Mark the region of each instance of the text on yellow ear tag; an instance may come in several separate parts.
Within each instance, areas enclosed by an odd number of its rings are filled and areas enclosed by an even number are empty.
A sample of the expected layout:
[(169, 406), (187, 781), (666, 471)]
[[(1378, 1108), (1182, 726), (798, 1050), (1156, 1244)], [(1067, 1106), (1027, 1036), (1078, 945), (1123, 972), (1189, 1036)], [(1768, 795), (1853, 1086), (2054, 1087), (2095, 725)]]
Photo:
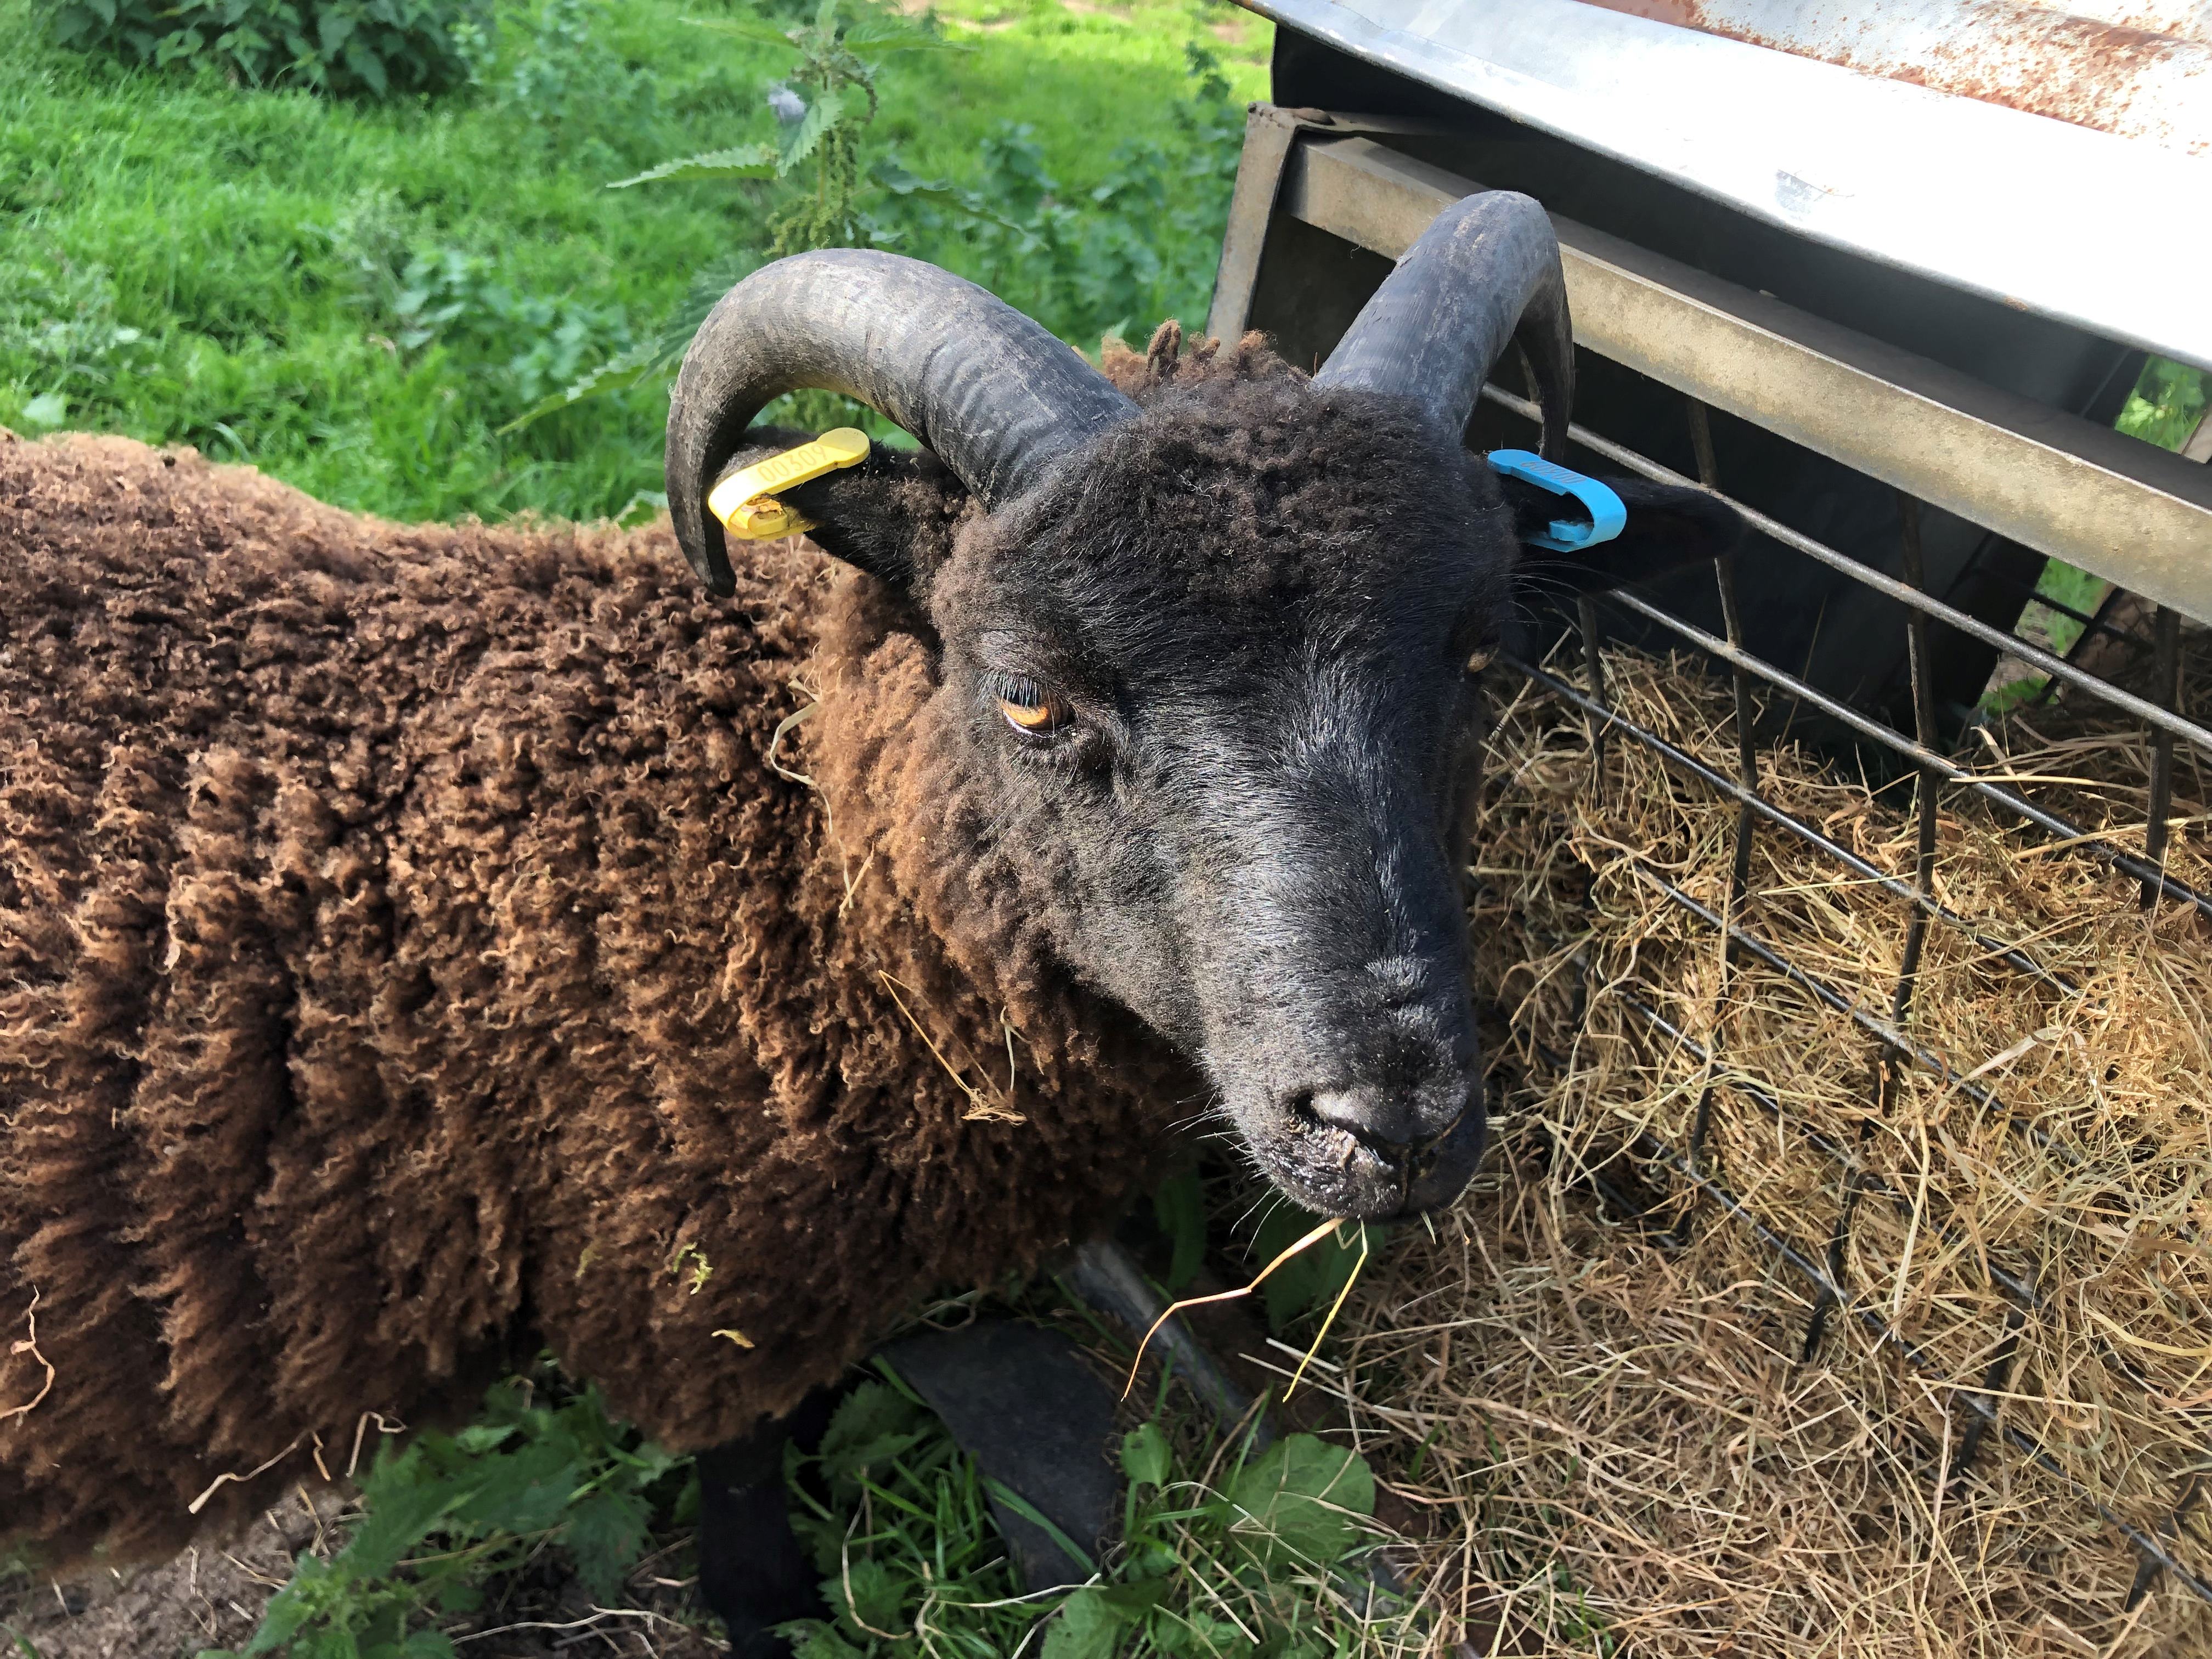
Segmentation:
[(870, 439), (858, 428), (844, 428), (830, 430), (806, 443), (775, 454), (729, 474), (716, 483), (708, 496), (708, 507), (732, 536), (740, 539), (772, 539), (810, 529), (815, 526), (775, 498), (774, 494), (866, 460), (871, 452)]

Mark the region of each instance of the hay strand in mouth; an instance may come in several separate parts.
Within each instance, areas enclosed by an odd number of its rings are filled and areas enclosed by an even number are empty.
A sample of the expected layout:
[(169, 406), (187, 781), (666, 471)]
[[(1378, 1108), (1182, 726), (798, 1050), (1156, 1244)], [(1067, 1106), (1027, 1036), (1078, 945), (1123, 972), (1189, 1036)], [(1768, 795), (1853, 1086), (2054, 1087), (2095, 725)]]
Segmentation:
[(1301, 1358), (1284, 1393), (1286, 1402), (1295, 1392), (1306, 1370), (1316, 1355), (1365, 1266), (1370, 1255), (1370, 1247), (1366, 1224), (1358, 1223), (1359, 1253), (1350, 1274), (1333, 1301), (1312, 1343)]
[(1183, 1309), (1237, 1299), (1251, 1295), (1269, 1276), (1287, 1261), (1299, 1255), (1342, 1224), (1340, 1218), (1332, 1218), (1321, 1223), (1275, 1256), (1244, 1286), (1229, 1291), (1181, 1299), (1170, 1304), (1152, 1324), (1140, 1341), (1131, 1366), (1121, 1397), (1126, 1400), (1133, 1390), (1145, 1352), (1152, 1339), (1167, 1322)]

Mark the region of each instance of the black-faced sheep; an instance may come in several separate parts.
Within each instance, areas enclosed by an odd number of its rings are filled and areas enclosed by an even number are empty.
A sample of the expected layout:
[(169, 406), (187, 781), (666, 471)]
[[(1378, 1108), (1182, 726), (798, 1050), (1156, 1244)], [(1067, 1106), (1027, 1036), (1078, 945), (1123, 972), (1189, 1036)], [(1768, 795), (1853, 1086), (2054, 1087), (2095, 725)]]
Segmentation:
[[(661, 535), (374, 525), (259, 479), (106, 440), (0, 447), (0, 1313), (23, 1324), (0, 1352), (0, 1541), (153, 1550), (245, 1508), (350, 1452), (368, 1413), (412, 1420), (543, 1342), (650, 1433), (680, 1449), (740, 1437), (836, 1373), (915, 1295), (1021, 1267), (1109, 1214), (1208, 1091), (1258, 1166), (1310, 1206), (1368, 1217), (1425, 1209), (1457, 1194), (1483, 1145), (1480, 1063), (1465, 975), (1461, 812), (1475, 781), (1480, 695), (1467, 670), (1507, 625), (1519, 532), (1556, 516), (1551, 497), (1510, 495), (1460, 435), (1486, 372), (1516, 336), (1542, 393), (1548, 453), (1563, 446), (1572, 363), (1555, 248), (1534, 203), (1491, 195), (1440, 218), (1310, 382), (1252, 348), (1177, 361), (1170, 331), (1124, 390), (981, 289), (916, 262), (851, 251), (786, 259), (739, 283), (700, 331), (676, 390), (667, 461), (676, 538), (719, 599), (671, 580)], [(788, 492), (833, 562), (795, 543), (728, 544), (702, 501), (727, 470), (793, 440), (748, 430), (769, 398), (803, 386), (860, 397), (922, 441)], [(1729, 523), (1701, 495), (1626, 486), (1630, 532), (1553, 575), (1609, 582), (1714, 550)]]

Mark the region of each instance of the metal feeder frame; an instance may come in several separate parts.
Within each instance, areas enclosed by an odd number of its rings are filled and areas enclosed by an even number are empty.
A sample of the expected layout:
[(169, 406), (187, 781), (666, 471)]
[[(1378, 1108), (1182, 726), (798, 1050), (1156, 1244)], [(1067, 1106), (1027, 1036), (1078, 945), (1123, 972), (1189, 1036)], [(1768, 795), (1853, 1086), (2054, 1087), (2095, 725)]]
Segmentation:
[[(1795, 836), (1902, 907), (1903, 963), (1884, 1007), (1867, 1007), (1647, 866), (1637, 873), (1664, 898), (1864, 1034), (1875, 1111), (1907, 1071), (1939, 1078), (2054, 1157), (2078, 1156), (1969, 1078), (1978, 1058), (1934, 1051), (1909, 1026), (1929, 928), (1958, 929), (2017, 975), (2063, 986), (2031, 948), (1939, 900), (1932, 884), (1940, 799), (1961, 790), (2133, 883), (2143, 905), (2188, 906), (2212, 922), (2212, 899), (2165, 870), (2176, 768), (2212, 763), (2212, 728), (2179, 712), (2183, 620), (2212, 621), (2212, 467), (2122, 435), (2110, 423), (2151, 339), (2070, 318), (1983, 299), (1900, 260), (1792, 239), (1690, 187), (1468, 91), (1466, 76), (1409, 74), (1421, 44), (1346, 38), (1344, 5), (1286, 0), (1260, 8), (1278, 20), (1274, 103), (1252, 106), (1207, 328), (1225, 341), (1257, 327), (1301, 367), (1321, 362), (1382, 276), (1445, 205), (1486, 188), (1525, 188), (1555, 211), (1578, 349), (1581, 463), (1704, 488), (1735, 502), (1754, 526), (1761, 568), (1787, 553), (1792, 574), (1754, 594), (1743, 555), (1656, 587), (1581, 604), (1582, 683), (1528, 659), (1504, 664), (1587, 720), (1598, 757), (1613, 738), (1648, 745), (1675, 772), (1737, 805), (1732, 891), (1744, 894), (1759, 835)], [(1918, 1370), (1935, 1364), (1846, 1282), (1845, 1251), (1859, 1206), (1911, 1200), (1863, 1162), (1851, 1133), (1807, 1121), (1628, 988), (1610, 991), (1645, 1028), (1711, 1071), (1683, 1145), (1644, 1132), (1633, 1150), (1686, 1204), (1708, 1203), (1747, 1229), (1808, 1287), (1802, 1350), (1809, 1360), (1839, 1315)], [(1992, 663), (2006, 657), (2046, 678), (2043, 694), (2093, 698), (2142, 724), (2153, 744), (2148, 819), (2138, 854), (1979, 774), (1956, 744)], [(1918, 854), (1910, 880), (1880, 870), (1760, 793), (1753, 685), (1781, 694), (1796, 719), (1912, 778)], [(1981, 1254), (1982, 1270), (2012, 1305), (1979, 1385), (1953, 1391), (1966, 1431), (1936, 1477), (1959, 1482), (1998, 1449), (2034, 1465), (2094, 1509), (2138, 1558), (2129, 1608), (2164, 1574), (2212, 1602), (2212, 1560), (2184, 1559), (2181, 1524), (2204, 1497), (2193, 1476), (2154, 1520), (2120, 1514), (2052, 1459), (2004, 1393), (2023, 1330), (2052, 1289)], [(1686, 753), (1609, 706), (1599, 647), (1606, 635), (1692, 648), (1734, 681), (1741, 750), (1734, 776)], [(1771, 1225), (1711, 1172), (1705, 1146), (1717, 1102), (1728, 1095), (1794, 1128), (1841, 1173), (1830, 1236), (1808, 1243)], [(2057, 653), (2014, 631), (2047, 556), (2118, 584), (2071, 650)], [(1908, 349), (1913, 326), (1880, 327), (1915, 295), (1981, 339), (1983, 364), (2019, 356), (2040, 396)], [(1526, 445), (1534, 405), (1493, 383), (1469, 430), (1476, 447)], [(2091, 642), (2124, 638), (2153, 659), (2154, 696), (2130, 693), (2083, 665)], [(1807, 646), (1806, 612), (1816, 605), (1845, 607), (1856, 672)], [(1630, 225), (1670, 227), (1674, 252), (1565, 216), (1581, 200)], [(1815, 487), (1859, 504), (1832, 517), (1850, 535), (1809, 534), (1796, 506)], [(1794, 304), (1723, 273), (1794, 272), (1810, 304)], [(2115, 623), (2125, 593), (2148, 602), (2147, 640)], [(1865, 643), (1879, 631), (1895, 649), (1869, 672)], [(1965, 689), (1942, 687), (1940, 662), (1965, 661)]]

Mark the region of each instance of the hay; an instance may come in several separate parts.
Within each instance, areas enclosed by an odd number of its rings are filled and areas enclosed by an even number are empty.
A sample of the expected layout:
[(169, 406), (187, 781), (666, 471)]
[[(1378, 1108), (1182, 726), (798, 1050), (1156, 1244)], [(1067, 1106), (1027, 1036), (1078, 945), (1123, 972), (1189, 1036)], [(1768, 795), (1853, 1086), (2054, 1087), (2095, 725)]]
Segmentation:
[[(1716, 914), (1727, 912), (1738, 806), (1616, 732), (1597, 789), (1583, 719), (1525, 686), (1501, 720), (1479, 851), (1478, 979), (1502, 1019), (1501, 1159), (1433, 1238), (1402, 1237), (1347, 1311), (1351, 1421), (1391, 1486), (1433, 1519), (1430, 1590), (1461, 1613), (1475, 1652), (1875, 1656), (2212, 1654), (2212, 1609), (2166, 1573), (2129, 1610), (2138, 1559), (2114, 1519), (2212, 1572), (2212, 1527), (2192, 1490), (2212, 1465), (2212, 927), (2170, 902), (2147, 917), (2131, 884), (2079, 847), (2059, 849), (1957, 787), (1942, 791), (1935, 890), (1969, 928), (1931, 923), (1903, 1035), (1948, 1070), (1898, 1065), (1877, 1085), (1878, 1039), (1800, 981), (1739, 951), (1659, 889), (1667, 881)], [(1890, 1017), (1910, 907), (1779, 828), (1761, 824), (1736, 924), (1876, 1022)], [(2118, 844), (2140, 850), (2149, 766), (2145, 739), (2063, 705), (2040, 708), (1980, 743), (1976, 764)], [(1884, 788), (1786, 738), (1761, 749), (1761, 793), (1887, 874), (1910, 882), (1916, 853), (1910, 779)], [(1616, 654), (1606, 667), (1613, 706), (1728, 776), (1737, 765), (1730, 690), (1690, 666)], [(2169, 870), (2201, 890), (2212, 885), (2204, 815), (2211, 759), (2182, 751)], [(1802, 1354), (1817, 1289), (1775, 1246), (1788, 1245), (1847, 1292), (1808, 1364)], [(1703, 1199), (1653, 1146), (1686, 1150), (1704, 1105)], [(1974, 1390), (1998, 1413), (1966, 1474), (1944, 1478), (1975, 1431)], [(2007, 963), (2007, 946), (2033, 957), (2040, 975)]]

